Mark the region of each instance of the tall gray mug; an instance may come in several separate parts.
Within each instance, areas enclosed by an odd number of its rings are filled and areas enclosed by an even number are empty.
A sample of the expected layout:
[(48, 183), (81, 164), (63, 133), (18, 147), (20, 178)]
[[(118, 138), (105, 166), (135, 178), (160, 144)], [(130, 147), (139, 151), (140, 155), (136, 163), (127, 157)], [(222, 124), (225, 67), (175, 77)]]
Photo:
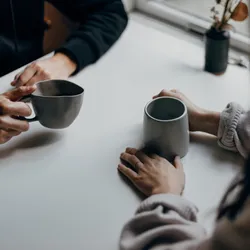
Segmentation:
[(185, 104), (181, 101), (175, 98), (169, 97), (159, 97), (149, 102), (145, 107), (144, 111), (143, 132), (143, 138), (144, 148), (147, 152), (151, 153), (155, 153), (171, 161), (177, 156), (183, 157), (187, 154), (189, 146), (189, 128), (188, 121), (187, 108)]
[(25, 120), (29, 122), (38, 121), (45, 127), (53, 129), (60, 129), (65, 128), (71, 125), (74, 121), (78, 115), (82, 106), (83, 101), (84, 89), (81, 87), (71, 82), (64, 80), (48, 80), (46, 81), (41, 81), (36, 84), (37, 89), (30, 95), (23, 98), (22, 100), (26, 102), (30, 101), (33, 107), (36, 117), (32, 118), (19, 117), (16, 119)]

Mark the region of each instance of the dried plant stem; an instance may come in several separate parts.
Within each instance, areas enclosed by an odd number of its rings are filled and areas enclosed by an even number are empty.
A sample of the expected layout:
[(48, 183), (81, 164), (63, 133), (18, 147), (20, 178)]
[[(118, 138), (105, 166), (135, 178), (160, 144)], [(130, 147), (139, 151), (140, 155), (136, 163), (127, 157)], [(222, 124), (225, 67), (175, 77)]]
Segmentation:
[(229, 20), (226, 20), (226, 16), (228, 9), (229, 4), (231, 0), (227, 0), (225, 6), (222, 18), (221, 25), (218, 27), (220, 28), (224, 27), (222, 26)]

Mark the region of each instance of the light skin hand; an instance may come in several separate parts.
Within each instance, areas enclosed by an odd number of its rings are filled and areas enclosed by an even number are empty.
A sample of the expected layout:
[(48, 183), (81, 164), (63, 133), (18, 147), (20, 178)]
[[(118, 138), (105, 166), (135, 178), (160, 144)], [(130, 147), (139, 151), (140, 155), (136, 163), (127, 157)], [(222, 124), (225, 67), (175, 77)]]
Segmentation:
[(149, 156), (138, 150), (134, 148), (127, 148), (126, 151), (121, 154), (120, 158), (125, 162), (129, 163), (134, 169), (132, 169), (123, 164), (122, 163), (118, 165), (118, 170), (132, 182), (135, 186), (140, 191), (147, 196), (150, 196), (156, 194), (168, 193), (170, 194), (181, 195), (185, 185), (185, 176), (182, 164), (179, 157), (176, 157), (173, 165), (165, 159), (157, 155), (153, 154)]
[(29, 126), (28, 122), (15, 119), (14, 116), (27, 116), (31, 115), (31, 111), (30, 107), (26, 104), (22, 102), (18, 102), (22, 97), (31, 94), (37, 88), (34, 86), (30, 86), (28, 87), (22, 87), (12, 90), (0, 95), (0, 144), (4, 143), (8, 141), (13, 137), (18, 135), (28, 130)]
[(14, 137), (20, 135), (21, 133), (20, 131), (10, 130), (6, 130), (8, 131), (2, 130), (0, 128), (0, 144), (3, 144), (11, 140), (13, 136)]
[(65, 55), (61, 53), (57, 53), (52, 57), (51, 58), (35, 62), (34, 62), (28, 66), (23, 71), (16, 75), (16, 76), (11, 85), (16, 87), (23, 86), (31, 86), (40, 81), (52, 79), (67, 79), (76, 69), (76, 63), (74, 62)]
[(159, 94), (154, 96), (153, 98), (155, 98), (165, 96), (173, 97), (179, 99), (184, 102), (184, 103), (187, 107), (189, 120), (189, 127), (190, 131), (198, 131), (208, 133), (217, 136), (220, 118), (220, 113), (206, 110), (199, 107), (190, 101), (184, 94), (179, 91), (174, 89), (174, 90), (167, 91), (169, 90), (162, 90)]

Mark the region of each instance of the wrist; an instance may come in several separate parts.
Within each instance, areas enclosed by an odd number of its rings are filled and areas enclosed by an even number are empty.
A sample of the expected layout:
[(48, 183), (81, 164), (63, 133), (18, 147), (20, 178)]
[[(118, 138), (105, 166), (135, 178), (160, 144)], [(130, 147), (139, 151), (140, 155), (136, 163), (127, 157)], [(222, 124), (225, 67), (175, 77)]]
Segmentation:
[(204, 111), (199, 114), (197, 124), (196, 131), (197, 131), (208, 133), (217, 136), (219, 126), (220, 118), (220, 112), (217, 112), (204, 110)]
[(63, 71), (67, 76), (68, 77), (74, 73), (77, 67), (76, 63), (69, 58), (69, 57), (62, 53), (56, 53), (52, 58), (53, 61), (61, 67)]
[(184, 187), (181, 188), (177, 190), (173, 189), (166, 189), (159, 187), (155, 188), (154, 188), (151, 193), (151, 197), (152, 195), (163, 194), (171, 194), (181, 196), (183, 192), (184, 188)]

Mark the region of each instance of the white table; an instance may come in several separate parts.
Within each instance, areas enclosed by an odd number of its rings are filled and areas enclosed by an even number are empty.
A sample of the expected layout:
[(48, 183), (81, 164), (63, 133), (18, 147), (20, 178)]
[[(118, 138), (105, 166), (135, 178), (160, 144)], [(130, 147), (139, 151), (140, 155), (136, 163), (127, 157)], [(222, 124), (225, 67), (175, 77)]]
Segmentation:
[[(121, 179), (116, 170), (120, 153), (128, 146), (139, 146), (141, 139), (143, 109), (146, 102), (163, 88), (179, 88), (198, 104), (206, 108), (222, 110), (229, 101), (236, 101), (247, 107), (249, 74), (247, 70), (231, 66), (223, 77), (216, 77), (202, 71), (203, 61), (203, 48), (143, 25), (135, 21), (131, 21), (123, 37), (106, 56), (95, 65), (85, 70), (72, 80), (85, 87), (84, 105), (79, 116), (72, 126), (65, 130), (47, 130), (38, 123), (32, 123), (30, 131), (0, 147), (0, 250), (78, 250), (82, 249), (97, 250), (103, 249), (112, 250), (118, 249), (118, 240), (122, 226), (132, 215), (141, 200), (126, 183)], [(218, 148), (213, 137), (197, 137), (191, 144), (189, 153), (184, 159), (187, 181), (185, 196), (200, 207), (200, 221), (210, 229), (211, 215), (228, 183), (242, 162), (238, 156)], [(14, 75), (14, 73), (1, 78), (1, 92), (6, 90)]]

